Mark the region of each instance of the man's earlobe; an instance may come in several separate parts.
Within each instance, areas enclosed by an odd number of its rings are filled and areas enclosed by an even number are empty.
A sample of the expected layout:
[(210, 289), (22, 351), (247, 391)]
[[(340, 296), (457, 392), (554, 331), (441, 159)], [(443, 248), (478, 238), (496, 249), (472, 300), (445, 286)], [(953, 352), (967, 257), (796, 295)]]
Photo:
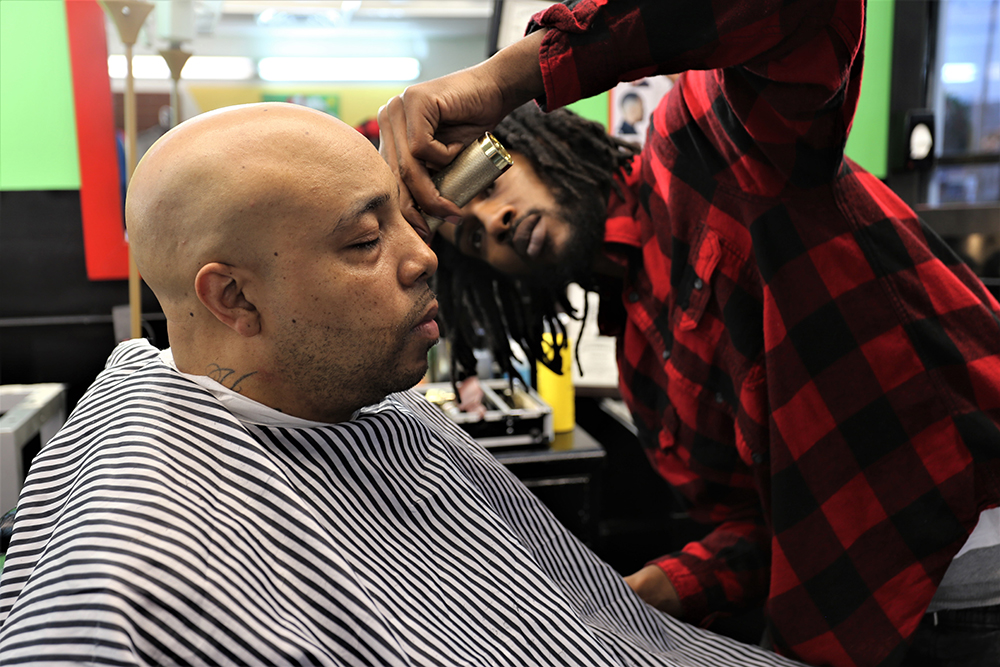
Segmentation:
[(221, 322), (241, 336), (250, 337), (260, 333), (260, 319), (259, 312), (253, 304), (248, 301), (244, 293), (246, 275), (244, 271), (222, 263), (208, 263), (200, 269), (195, 278), (195, 289), (200, 302)]

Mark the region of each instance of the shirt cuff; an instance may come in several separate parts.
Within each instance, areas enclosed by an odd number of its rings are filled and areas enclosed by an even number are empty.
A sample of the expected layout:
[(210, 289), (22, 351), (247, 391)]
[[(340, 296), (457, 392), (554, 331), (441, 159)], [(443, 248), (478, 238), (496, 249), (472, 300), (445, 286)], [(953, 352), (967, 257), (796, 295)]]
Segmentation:
[(699, 624), (711, 611), (704, 605), (705, 597), (703, 584), (692, 571), (675, 558), (668, 556), (649, 563), (660, 567), (670, 580), (680, 600), (682, 611), (681, 618), (686, 621)]
[(567, 33), (583, 33), (586, 29), (567, 6), (560, 4), (555, 4), (533, 16), (526, 32), (529, 34), (540, 29), (548, 30), (540, 46), (539, 60), (545, 92), (543, 97), (535, 98), (542, 110), (550, 111), (564, 106), (581, 98), (581, 92), (576, 64), (569, 42)]

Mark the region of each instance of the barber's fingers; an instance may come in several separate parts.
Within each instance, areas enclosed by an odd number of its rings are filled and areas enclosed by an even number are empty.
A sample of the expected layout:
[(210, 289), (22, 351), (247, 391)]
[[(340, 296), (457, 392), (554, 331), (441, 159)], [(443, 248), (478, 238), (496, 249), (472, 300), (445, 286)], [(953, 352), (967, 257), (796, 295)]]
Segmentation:
[[(404, 209), (403, 214), (412, 225), (427, 239), (430, 231), (419, 212), (421, 210), (438, 217), (456, 216), (460, 214), (458, 207), (441, 197), (433, 183), (424, 159), (418, 157), (413, 153), (415, 145), (426, 153), (438, 154), (442, 164), (447, 164), (457, 152), (461, 150), (461, 146), (455, 146), (451, 151), (442, 146), (428, 148), (426, 144), (433, 141), (432, 129), (422, 132), (413, 128), (421, 127), (428, 128), (433, 127), (423, 111), (409, 113), (401, 97), (394, 97), (379, 111), (380, 141), (380, 151), (392, 169), (397, 178), (411, 205), (409, 209)], [(415, 130), (422, 140), (415, 143), (408, 138)]]
[(459, 404), (458, 406), (461, 411), (477, 415), (480, 419), (484, 417), (486, 412), (486, 408), (483, 401), (485, 395), (480, 382), (477, 376), (473, 375), (457, 383), (459, 395)]
[(431, 180), (431, 174), (447, 166), (464, 148), (500, 122), (504, 115), (504, 97), (492, 77), (485, 76), (480, 65), (408, 87), (403, 94), (390, 100), (380, 115), (380, 121), (384, 117), (391, 127), (389, 132), (395, 151), (398, 177), (413, 197), (418, 208), (433, 216), (446, 219), (460, 214), (459, 209), (451, 202), (441, 197)]
[(416, 206), (413, 199), (405, 187), (400, 187), (400, 209), (404, 217), (414, 229), (425, 243), (430, 244), (434, 236), (434, 232)]
[(418, 209), (407, 187), (400, 177), (399, 157), (392, 130), (392, 121), (386, 110), (386, 105), (379, 109), (378, 115), (380, 136), (379, 151), (399, 183), (399, 205), (401, 213), (422, 239), (429, 244), (433, 236), (432, 231)]

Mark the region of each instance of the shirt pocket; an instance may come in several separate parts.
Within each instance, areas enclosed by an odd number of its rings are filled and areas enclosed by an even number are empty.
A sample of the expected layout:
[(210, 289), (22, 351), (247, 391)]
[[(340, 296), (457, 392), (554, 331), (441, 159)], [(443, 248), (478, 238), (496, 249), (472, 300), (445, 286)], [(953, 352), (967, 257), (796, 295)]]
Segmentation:
[(688, 254), (688, 260), (680, 274), (680, 280), (675, 289), (677, 289), (675, 331), (680, 332), (689, 332), (697, 329), (710, 301), (712, 292), (712, 278), (722, 256), (722, 247), (718, 235), (707, 227), (703, 227), (702, 232)]
[(729, 277), (739, 269), (737, 256), (714, 230), (704, 226), (687, 254), (683, 267), (678, 267), (674, 286), (675, 294), (669, 314), (669, 333), (661, 329), (667, 348), (665, 369), (677, 389), (681, 388), (694, 399), (708, 404), (710, 412), (714, 409), (731, 417), (737, 401), (733, 374), (738, 372), (739, 364), (735, 364), (719, 299), (721, 295), (732, 292), (733, 282)]

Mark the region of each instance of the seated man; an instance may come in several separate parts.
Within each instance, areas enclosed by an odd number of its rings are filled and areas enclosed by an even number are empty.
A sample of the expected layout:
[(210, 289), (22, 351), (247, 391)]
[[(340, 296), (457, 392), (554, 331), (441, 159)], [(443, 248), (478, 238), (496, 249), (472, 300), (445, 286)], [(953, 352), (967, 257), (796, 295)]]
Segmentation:
[(126, 215), (134, 257), (167, 316), (171, 349), (160, 352), (141, 340), (121, 344), (62, 430), (35, 460), (24, 488), (0, 588), (0, 661), (8, 664), (443, 665), (790, 665), (789, 660), (685, 625), (644, 604), (617, 575), (576, 540), (493, 458), (414, 392), (404, 392), (426, 372), (426, 353), (438, 338), (436, 297), (427, 286), (437, 259), (400, 214), (397, 185), (390, 170), (365, 138), (331, 116), (301, 107), (262, 103), (202, 115), (169, 132), (143, 157), (130, 186)]

